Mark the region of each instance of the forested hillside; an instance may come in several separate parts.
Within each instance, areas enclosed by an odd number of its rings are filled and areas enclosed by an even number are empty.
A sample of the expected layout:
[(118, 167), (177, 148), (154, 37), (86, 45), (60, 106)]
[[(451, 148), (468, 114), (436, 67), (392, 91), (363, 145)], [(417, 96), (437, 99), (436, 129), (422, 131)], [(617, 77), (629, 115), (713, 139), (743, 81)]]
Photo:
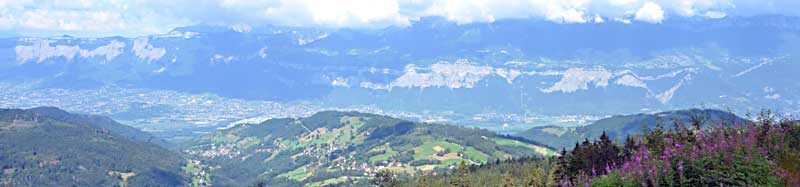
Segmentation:
[(535, 127), (514, 135), (541, 143), (558, 149), (563, 148), (571, 149), (576, 144), (574, 143), (588, 139), (596, 139), (604, 132), (612, 141), (619, 140), (624, 142), (626, 136), (641, 134), (643, 129), (648, 129), (653, 128), (660, 124), (667, 128), (671, 128), (675, 123), (692, 124), (698, 124), (703, 127), (713, 126), (723, 121), (736, 121), (742, 123), (748, 123), (749, 121), (737, 116), (733, 113), (720, 110), (708, 109), (691, 109), (687, 110), (670, 111), (651, 114), (619, 115), (606, 118), (597, 121), (589, 125), (576, 127), (569, 127), (549, 126)]
[(273, 186), (283, 186), (368, 185), (371, 178), (380, 171), (390, 171), (400, 175), (407, 176), (447, 172), (461, 162), (477, 165), (506, 159), (546, 155), (550, 156), (555, 155), (554, 150), (519, 138), (501, 136), (493, 132), (480, 129), (413, 122), (377, 115), (349, 112), (321, 112), (307, 118), (293, 119), (274, 119), (258, 124), (246, 124), (233, 127), (198, 139), (186, 147), (185, 152), (206, 163), (203, 167), (210, 168), (212, 184), (227, 185), (246, 185), (264, 182)]
[(151, 134), (142, 131), (133, 127), (121, 124), (108, 117), (102, 116), (78, 114), (69, 113), (61, 109), (54, 107), (38, 107), (27, 110), (29, 111), (58, 120), (70, 123), (87, 125), (96, 128), (106, 129), (112, 132), (125, 137), (131, 140), (154, 143), (163, 146), (169, 146), (170, 144), (163, 140), (156, 137)]
[(456, 170), (440, 175), (424, 175), (405, 180), (385, 176), (395, 176), (388, 172), (373, 179), (373, 184), (382, 186), (573, 186), (800, 186), (800, 125), (799, 121), (779, 120), (771, 113), (762, 113), (756, 122), (749, 123), (732, 120), (722, 121), (713, 127), (701, 128), (702, 124), (685, 123), (675, 123), (671, 128), (667, 128), (659, 123), (652, 129), (644, 131), (641, 135), (629, 136), (624, 144), (615, 143), (603, 132), (598, 140), (581, 142), (570, 151), (562, 150), (562, 156), (555, 156), (548, 159), (526, 159), (502, 162), (483, 166), (461, 166)]
[[(90, 121), (84, 121), (84, 116), (62, 113), (58, 119), (30, 110), (0, 109), (0, 162), (3, 171), (0, 175), (0, 186), (183, 186), (187, 180), (180, 167), (186, 163), (178, 154), (154, 144), (130, 139), (109, 129), (124, 129), (130, 127), (121, 127), (110, 124), (95, 124)], [(59, 119), (70, 119), (65, 121)]]

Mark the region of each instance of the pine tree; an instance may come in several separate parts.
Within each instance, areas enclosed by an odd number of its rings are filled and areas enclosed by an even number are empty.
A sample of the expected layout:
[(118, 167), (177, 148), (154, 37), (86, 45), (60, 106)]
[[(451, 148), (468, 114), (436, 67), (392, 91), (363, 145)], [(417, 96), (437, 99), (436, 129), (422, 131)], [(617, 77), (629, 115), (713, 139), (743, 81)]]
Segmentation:
[(376, 174), (374, 179), (373, 177), (372, 184), (381, 187), (395, 187), (400, 186), (400, 183), (392, 173), (386, 170), (382, 170)]
[(562, 169), (564, 169), (562, 177), (564, 177), (567, 179), (572, 180), (578, 173), (582, 168), (585, 168), (585, 165), (586, 161), (585, 160), (584, 149), (589, 147), (582, 146), (582, 144), (576, 143), (575, 148), (573, 148), (573, 149), (568, 157), (566, 157), (567, 165)]
[(619, 156), (620, 151), (618, 147), (614, 144), (606, 134), (604, 130), (600, 138), (599, 146), (600, 160), (595, 163), (594, 168), (603, 171), (600, 173), (605, 174), (604, 168), (611, 165), (613, 163), (618, 163), (622, 161), (622, 157)]
[(569, 158), (567, 158), (571, 155), (567, 152), (565, 148), (562, 148), (561, 154), (558, 158), (557, 163), (554, 169), (553, 170), (554, 180), (558, 180), (566, 176), (567, 176), (568, 172), (567, 172), (569, 161), (568, 163)]
[(545, 173), (544, 169), (540, 168), (542, 167), (538, 167), (532, 171), (528, 177), (526, 186), (531, 187), (543, 187), (545, 182), (541, 179), (544, 177)]
[(433, 186), (430, 184), (431, 182), (428, 178), (428, 176), (419, 176), (415, 182), (416, 186), (417, 187), (424, 187)]
[[(556, 186), (558, 179), (555, 177), (557, 176), (555, 172), (555, 170), (551, 169), (546, 178), (546, 180), (545, 185), (543, 185), (548, 187), (552, 186)], [(559, 166), (554, 166), (557, 167)]]
[(514, 179), (510, 172), (506, 172), (504, 175), (504, 182), (505, 182), (503, 186), (506, 187), (513, 187), (515, 186), (513, 181)]
[(647, 143), (648, 147), (652, 149), (655, 153), (661, 153), (663, 149), (664, 133), (665, 135), (663, 118), (657, 116), (656, 120), (657, 122), (655, 127), (651, 130), (649, 135), (646, 136)]
[(629, 135), (626, 139), (624, 145), (624, 156), (626, 157), (632, 155), (638, 148), (638, 146), (636, 142), (633, 137)]
[(449, 183), (451, 187), (472, 187), (469, 174), (469, 169), (465, 161), (462, 160), (457, 169), (456, 174), (455, 176), (451, 177)]
[(641, 129), (641, 133), (644, 137), (645, 136), (649, 135), (651, 130), (647, 121), (646, 121), (644, 122), (643, 123)]

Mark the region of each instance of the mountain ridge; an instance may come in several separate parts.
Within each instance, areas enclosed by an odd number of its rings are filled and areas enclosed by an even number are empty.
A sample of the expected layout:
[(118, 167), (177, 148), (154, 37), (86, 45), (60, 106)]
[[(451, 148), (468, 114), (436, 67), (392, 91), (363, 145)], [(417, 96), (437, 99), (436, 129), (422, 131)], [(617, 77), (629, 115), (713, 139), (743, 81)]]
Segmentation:
[(732, 120), (741, 125), (752, 123), (751, 121), (740, 117), (733, 113), (721, 110), (711, 109), (689, 109), (683, 110), (670, 111), (648, 114), (643, 113), (628, 115), (618, 115), (602, 119), (586, 126), (572, 127), (548, 126), (535, 127), (525, 131), (515, 134), (516, 136), (543, 143), (551, 147), (571, 149), (577, 143), (586, 139), (592, 140), (597, 138), (602, 134), (607, 134), (609, 138), (624, 141), (627, 136), (632, 135), (639, 134), (645, 125), (650, 129), (654, 128), (657, 124), (662, 123), (664, 130), (671, 130), (675, 121), (690, 127), (694, 120), (701, 120), (703, 127), (715, 126), (722, 121)]
[(18, 185), (27, 186), (55, 186), (69, 184), (84, 186), (100, 185), (105, 186), (151, 185), (156, 186), (181, 186), (186, 183), (188, 177), (179, 169), (185, 162), (178, 154), (151, 143), (128, 139), (109, 130), (85, 123), (72, 123), (63, 121), (30, 110), (10, 109), (0, 109), (0, 149), (3, 172), (0, 176), (0, 184), (14, 186)]
[(96, 128), (103, 128), (132, 140), (153, 143), (163, 147), (170, 147), (171, 144), (148, 133), (142, 131), (136, 128), (121, 124), (108, 117), (95, 115), (91, 115), (73, 114), (55, 107), (37, 107), (26, 110), (29, 111), (44, 115), (58, 120), (70, 123), (91, 125)]
[[(784, 102), (797, 99), (791, 94), (800, 88), (797, 84), (776, 79), (757, 79), (766, 74), (791, 75), (798, 65), (794, 64), (799, 18), (783, 16), (755, 16), (707, 20), (679, 19), (658, 24), (563, 24), (525, 20), (505, 20), (487, 24), (444, 24), (438, 19), (423, 19), (408, 27), (366, 31), (356, 30), (319, 30), (304, 28), (280, 27), (255, 28), (248, 32), (238, 32), (231, 28), (203, 25), (178, 28), (167, 34), (130, 38), (114, 37), (89, 39), (66, 37), (39, 38), (21, 37), (0, 40), (0, 58), (9, 63), (0, 63), (0, 78), (14, 82), (38, 81), (43, 88), (89, 89), (111, 85), (127, 88), (163, 89), (191, 93), (212, 93), (229, 98), (286, 101), (307, 101), (342, 106), (372, 103), (385, 110), (448, 110), (469, 114), (484, 111), (507, 113), (533, 112), (548, 115), (598, 114), (631, 113), (642, 109), (665, 110), (684, 108), (701, 102), (733, 108), (779, 106), (797, 110)], [(541, 107), (564, 101), (578, 101), (582, 106), (550, 108)], [(634, 95), (639, 102), (628, 102), (620, 96)], [(475, 100), (473, 105), (455, 102), (464, 98)], [(682, 70), (677, 76), (657, 77)], [(765, 97), (750, 97), (746, 94), (758, 94)], [(185, 84), (193, 80), (202, 84)], [(495, 95), (485, 93), (491, 91), (501, 92)], [(449, 100), (435, 99), (441, 97), (454, 98)], [(777, 89), (775, 85), (789, 85)]]
[[(323, 111), (306, 118), (287, 118), (273, 119), (257, 124), (241, 124), (200, 138), (185, 146), (184, 152), (206, 161), (209, 167), (216, 168), (212, 174), (212, 180), (225, 185), (245, 185), (263, 180), (275, 185), (287, 185), (312, 184), (316, 185), (364, 183), (377, 171), (384, 168), (410, 175), (448, 170), (450, 166), (462, 161), (478, 164), (500, 159), (541, 155), (555, 155), (554, 150), (517, 140), (485, 130), (452, 126), (413, 122), (379, 115), (349, 112)], [(260, 167), (258, 163), (269, 165), (269, 168)]]

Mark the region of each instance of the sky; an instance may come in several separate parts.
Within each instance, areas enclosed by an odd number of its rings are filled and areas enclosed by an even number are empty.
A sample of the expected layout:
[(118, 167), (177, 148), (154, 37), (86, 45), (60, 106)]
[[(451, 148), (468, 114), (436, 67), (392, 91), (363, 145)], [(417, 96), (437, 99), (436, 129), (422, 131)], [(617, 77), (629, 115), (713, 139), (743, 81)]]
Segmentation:
[(422, 17), (442, 17), (459, 24), (490, 22), (505, 19), (538, 19), (567, 24), (600, 24), (608, 22), (619, 22), (631, 24), (658, 24), (675, 17), (697, 17), (705, 19), (718, 19), (731, 16), (747, 16), (771, 14), (798, 16), (800, 8), (800, 0), (0, 0), (0, 33), (11, 33), (21, 35), (56, 35), (67, 34), (75, 36), (136, 36), (166, 33), (176, 27), (200, 24), (223, 25), (245, 31), (257, 25), (272, 25), (329, 28), (379, 29), (391, 26), (406, 27)]

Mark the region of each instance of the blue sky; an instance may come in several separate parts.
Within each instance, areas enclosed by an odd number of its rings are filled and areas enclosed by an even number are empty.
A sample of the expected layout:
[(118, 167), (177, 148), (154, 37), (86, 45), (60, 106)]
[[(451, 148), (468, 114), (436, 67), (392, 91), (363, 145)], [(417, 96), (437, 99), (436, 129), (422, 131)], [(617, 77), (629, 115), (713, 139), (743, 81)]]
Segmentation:
[(176, 27), (198, 24), (226, 25), (245, 30), (254, 26), (265, 24), (292, 26), (335, 28), (359, 28), (370, 29), (391, 26), (408, 26), (421, 17), (434, 16), (443, 17), (456, 23), (491, 22), (502, 19), (517, 18), (539, 19), (568, 24), (595, 24), (609, 22), (620, 22), (634, 24), (657, 24), (674, 17), (699, 17), (707, 19), (717, 19), (729, 16), (748, 16), (766, 14), (778, 14), (796, 16), (800, 13), (800, 1), (796, 0), (337, 0), (122, 0), (0, 0), (0, 32), (11, 32), (24, 35), (53, 35), (68, 34), (78, 36), (133, 36), (164, 33)]

